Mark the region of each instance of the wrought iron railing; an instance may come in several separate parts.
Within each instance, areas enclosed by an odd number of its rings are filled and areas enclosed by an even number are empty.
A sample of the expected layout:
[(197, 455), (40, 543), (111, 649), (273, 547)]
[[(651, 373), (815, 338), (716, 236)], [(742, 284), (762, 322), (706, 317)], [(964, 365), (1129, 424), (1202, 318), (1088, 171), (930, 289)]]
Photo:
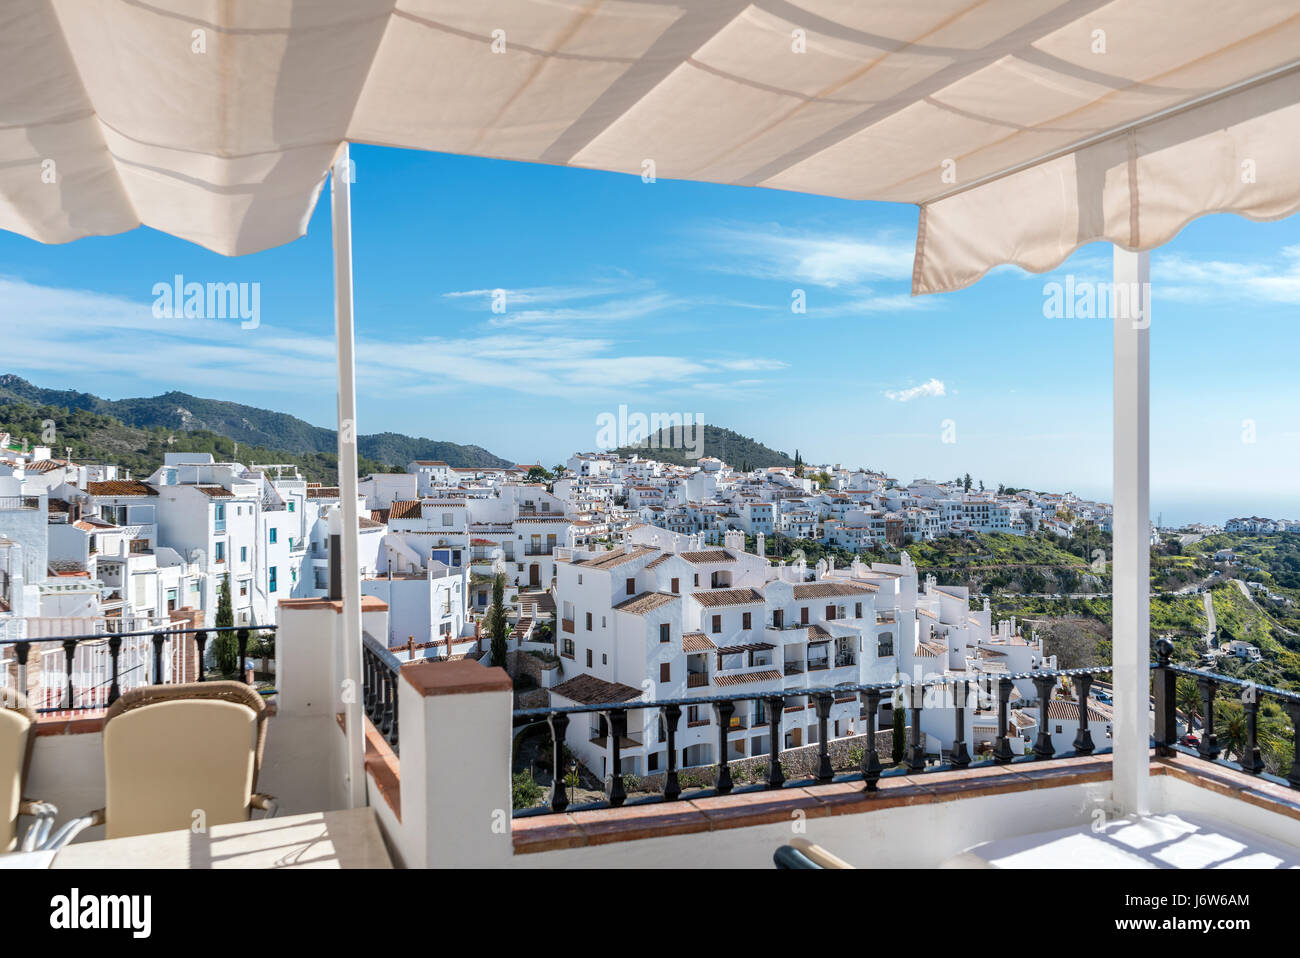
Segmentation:
[(397, 683), (402, 663), (380, 642), (368, 633), (363, 633), (363, 703), (365, 713), (375, 727), (393, 749), (396, 754), (399, 750), (398, 689)]
[[(64, 659), (63, 668), (57, 672), (62, 688), (43, 688), (34, 701), (47, 703), (33, 706), (38, 713), (98, 710), (114, 703), (125, 689), (147, 684), (176, 684), (174, 656), (168, 657), (168, 643), (172, 644), (172, 653), (185, 653), (174, 644), (192, 635), (196, 652), (194, 681), (205, 681), (203, 664), (209, 639), (215, 634), (234, 632), (237, 641), (238, 674), (243, 675), (251, 633), (260, 631), (275, 632), (277, 625), (248, 625), (242, 626), (156, 629), (61, 636), (36, 636), (21, 638), (0, 639), (0, 652), (11, 649), (14, 657), (3, 656), (0, 666), (15, 665), (16, 689), (32, 700), (29, 678), (29, 664), (34, 647), (56, 643), (62, 648)], [(75, 665), (78, 649), (97, 645), (106, 650), (108, 661), (107, 676), (101, 679), (97, 671), (91, 669), (92, 681), (77, 688), (77, 671)], [(131, 639), (136, 640), (130, 662), (123, 668), (123, 645)]]
[[(566, 790), (565, 739), (571, 716), (598, 713), (612, 732), (607, 741), (605, 804), (618, 807), (627, 801), (620, 743), (627, 737), (629, 712), (656, 709), (666, 734), (667, 767), (660, 796), (648, 800), (674, 801), (681, 796), (676, 738), (685, 708), (711, 706), (718, 732), (717, 754), (724, 759), (715, 764), (712, 787), (701, 794), (729, 794), (734, 786), (728, 759), (728, 739), (737, 702), (762, 702), (770, 741), (765, 788), (780, 789), (787, 784), (780, 760), (783, 749), (782, 722), (788, 700), (808, 698), (817, 715), (816, 770), (808, 784), (861, 780), (866, 791), (875, 791), (885, 771), (876, 748), (877, 718), (882, 701), (903, 693), (911, 716), (904, 775), (929, 771), (918, 718), (926, 707), (927, 689), (931, 698), (942, 696), (942, 704), (928, 706), (954, 709), (956, 734), (946, 762), (934, 768), (961, 769), (974, 765), (1000, 765), (1017, 761), (1009, 732), (1009, 704), (1015, 681), (1032, 681), (1038, 694), (1039, 712), (1045, 717), (1059, 678), (1070, 678), (1078, 712), (1078, 732), (1068, 755), (1088, 755), (1111, 750), (1095, 748), (1088, 723), (1089, 695), (1094, 676), (1112, 672), (1110, 665), (1091, 668), (1005, 673), (973, 679), (944, 676), (913, 683), (845, 684), (831, 687), (668, 699), (515, 710), (516, 723), (546, 721), (551, 731), (553, 779), (546, 806), (521, 813), (563, 812), (570, 804)], [(862, 702), (863, 755), (857, 772), (837, 776), (831, 764), (828, 727), (832, 705), (854, 695)], [(998, 734), (989, 761), (973, 762), (965, 737), (965, 708), (978, 702), (980, 693), (997, 700)], [(1057, 756), (1046, 720), (1040, 720), (1037, 739), (1025, 761), (1041, 761)]]
[[(1153, 695), (1155, 714), (1154, 743), (1157, 754), (1164, 756), (1179, 754), (1192, 755), (1217, 764), (1239, 769), (1245, 773), (1264, 777), (1266, 766), (1260, 749), (1258, 722), (1261, 700), (1266, 697), (1278, 701), (1288, 713), (1292, 726), (1294, 755), (1289, 776), (1285, 781), (1291, 788), (1300, 789), (1300, 694), (1235, 678), (1172, 663), (1173, 645), (1166, 638), (1157, 641), (1157, 662), (1153, 664)], [(1232, 764), (1219, 758), (1223, 752), (1215, 726), (1215, 701), (1221, 686), (1238, 689), (1245, 721), (1244, 736), (1236, 750), (1240, 761)], [(1194, 679), (1200, 694), (1202, 727), (1197, 734), (1198, 742), (1193, 746), (1182, 745), (1178, 735), (1177, 680), (1179, 676)], [(1194, 732), (1192, 715), (1188, 715), (1186, 726), (1189, 733)]]

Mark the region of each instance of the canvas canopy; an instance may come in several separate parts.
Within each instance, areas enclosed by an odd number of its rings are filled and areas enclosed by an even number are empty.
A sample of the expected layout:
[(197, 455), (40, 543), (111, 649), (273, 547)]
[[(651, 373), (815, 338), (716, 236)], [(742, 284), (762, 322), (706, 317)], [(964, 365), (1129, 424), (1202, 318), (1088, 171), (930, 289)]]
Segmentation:
[(916, 203), (920, 208), (913, 291), (957, 290), (1001, 262), (1045, 271), (1084, 243), (1104, 239), (1133, 250), (1163, 244), (1194, 216), (1225, 210), (1264, 220), (1300, 209), (1300, 3), (1294, 0), (399, 0), (7, 0), (0, 8), (0, 226), (47, 243), (127, 230), (142, 223), (232, 256), (292, 241), (303, 233), (331, 163), (345, 141), (789, 190), (853, 199)]

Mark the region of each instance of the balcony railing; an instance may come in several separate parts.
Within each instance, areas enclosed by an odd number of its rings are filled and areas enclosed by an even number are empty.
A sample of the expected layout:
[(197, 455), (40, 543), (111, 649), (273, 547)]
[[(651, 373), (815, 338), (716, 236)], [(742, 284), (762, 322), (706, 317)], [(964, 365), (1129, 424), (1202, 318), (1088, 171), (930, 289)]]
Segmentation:
[(402, 663), (380, 642), (368, 633), (363, 633), (363, 702), (365, 714), (395, 752), (399, 754), (398, 691), (397, 683)]
[(40, 509), (40, 498), (28, 496), (5, 496), (0, 498), (0, 511), (35, 510)]
[[(626, 738), (628, 712), (657, 708), (666, 733), (667, 768), (660, 800), (673, 802), (682, 795), (678, 774), (676, 737), (685, 707), (712, 704), (718, 730), (718, 756), (728, 756), (728, 737), (739, 702), (762, 702), (767, 715), (770, 741), (766, 789), (778, 789), (787, 785), (780, 759), (783, 743), (781, 720), (788, 700), (808, 698), (818, 717), (817, 768), (810, 784), (828, 784), (837, 778), (830, 760), (828, 726), (832, 705), (850, 695), (860, 696), (865, 712), (864, 752), (859, 771), (842, 779), (848, 781), (862, 780), (865, 791), (875, 791), (885, 770), (876, 748), (876, 721), (881, 703), (904, 690), (912, 716), (905, 761), (907, 775), (928, 771), (918, 715), (925, 706), (926, 690), (944, 699), (942, 707), (955, 709), (956, 734), (947, 763), (936, 767), (948, 770), (978, 766), (1007, 764), (1017, 761), (1008, 737), (1010, 702), (1015, 680), (1032, 680), (1038, 693), (1040, 713), (1045, 715), (1058, 679), (1069, 678), (1077, 696), (1079, 730), (1068, 756), (1110, 752), (1110, 748), (1096, 750), (1088, 724), (1089, 691), (1095, 676), (1112, 672), (1111, 666), (1065, 670), (1040, 670), (972, 680), (945, 676), (914, 683), (884, 683), (641, 702), (596, 704), (556, 708), (521, 709), (513, 712), (516, 723), (546, 720), (551, 729), (554, 774), (547, 805), (530, 814), (560, 813), (570, 806), (565, 783), (564, 738), (571, 716), (600, 713), (613, 733), (608, 742), (605, 804), (617, 807), (627, 802), (620, 743)], [(998, 733), (990, 760), (973, 763), (965, 737), (965, 705), (980, 694), (995, 694), (998, 702)], [(1046, 722), (1042, 722), (1031, 756), (1018, 761), (1043, 761), (1056, 756)], [(717, 763), (712, 789), (702, 794), (730, 794), (734, 785), (727, 760)]]
[[(0, 640), (0, 653), (12, 648), (13, 659), (4, 656), (0, 664), (0, 684), (8, 685), (8, 664), (15, 664), (15, 688), (31, 700), (42, 704), (33, 708), (39, 713), (98, 710), (113, 704), (124, 690), (148, 684), (173, 684), (189, 680), (182, 669), (179, 676), (175, 667), (177, 654), (184, 661), (186, 649), (177, 645), (193, 635), (195, 653), (195, 681), (205, 681), (203, 662), (209, 639), (222, 632), (235, 634), (240, 676), (247, 657), (250, 634), (257, 631), (275, 632), (277, 625), (249, 625), (108, 632), (66, 636), (41, 636)], [(45, 686), (33, 697), (28, 674), (33, 647), (55, 643), (61, 646), (64, 659), (62, 668), (51, 671), (58, 681), (58, 686)], [(107, 651), (107, 667), (102, 669), (93, 665), (77, 670), (78, 650), (99, 648)]]
[(709, 683), (709, 678), (707, 673), (688, 673), (687, 678), (687, 688), (693, 688), (706, 687)]
[[(1158, 755), (1189, 754), (1211, 762), (1237, 768), (1251, 775), (1261, 775), (1266, 769), (1259, 742), (1258, 721), (1261, 699), (1268, 696), (1279, 702), (1288, 713), (1293, 731), (1294, 760), (1286, 784), (1300, 790), (1300, 694), (1176, 664), (1169, 661), (1174, 648), (1167, 639), (1157, 641), (1157, 661), (1153, 666), (1153, 696), (1155, 712), (1154, 744)], [(1241, 761), (1231, 764), (1218, 759), (1223, 751), (1215, 726), (1215, 702), (1220, 686), (1240, 689), (1240, 698), (1245, 720), (1240, 739), (1230, 744)], [(1177, 732), (1176, 688), (1179, 675), (1195, 680), (1201, 699), (1201, 727), (1195, 747), (1181, 746)], [(1188, 716), (1187, 731), (1193, 733), (1192, 716)]]

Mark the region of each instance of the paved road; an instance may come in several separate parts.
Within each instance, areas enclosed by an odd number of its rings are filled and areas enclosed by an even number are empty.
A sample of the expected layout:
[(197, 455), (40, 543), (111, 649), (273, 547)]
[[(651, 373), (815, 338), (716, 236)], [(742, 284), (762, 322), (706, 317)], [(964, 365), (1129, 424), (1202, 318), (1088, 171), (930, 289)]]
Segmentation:
[(1216, 620), (1213, 602), (1213, 597), (1211, 592), (1207, 591), (1203, 594), (1204, 606), (1208, 624), (1205, 637), (1208, 642), (1216, 633)]

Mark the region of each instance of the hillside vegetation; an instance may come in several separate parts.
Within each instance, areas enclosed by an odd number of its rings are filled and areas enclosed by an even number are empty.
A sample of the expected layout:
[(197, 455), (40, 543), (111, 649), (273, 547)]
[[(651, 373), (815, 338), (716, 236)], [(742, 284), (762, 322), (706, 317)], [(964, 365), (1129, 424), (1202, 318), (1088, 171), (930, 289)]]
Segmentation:
[[(203, 398), (175, 391), (153, 397), (107, 400), (81, 391), (40, 388), (15, 375), (4, 375), (0, 377), (0, 417), (11, 415), (3, 407), (14, 404), (89, 412), (109, 417), (125, 426), (143, 431), (160, 430), (169, 434), (204, 433), (240, 443), (241, 450), (247, 447), (282, 451), (281, 461), (293, 461), (291, 456), (337, 455), (336, 430), (316, 426), (291, 415), (232, 402)], [(403, 467), (413, 459), (441, 460), (458, 467), (506, 467), (514, 463), (482, 448), (388, 432), (358, 436), (358, 456), (388, 466)], [(29, 438), (40, 436), (39, 428)]]

